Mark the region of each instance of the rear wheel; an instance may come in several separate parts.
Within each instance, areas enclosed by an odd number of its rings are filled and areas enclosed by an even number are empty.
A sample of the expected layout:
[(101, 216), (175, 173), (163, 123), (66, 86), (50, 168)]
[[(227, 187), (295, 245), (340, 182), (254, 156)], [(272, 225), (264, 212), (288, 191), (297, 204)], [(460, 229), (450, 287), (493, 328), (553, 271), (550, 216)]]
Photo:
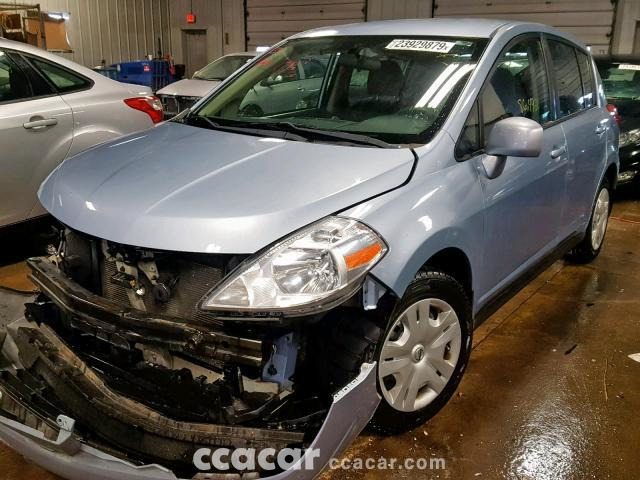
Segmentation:
[(601, 185), (593, 207), (590, 221), (584, 238), (579, 245), (569, 252), (568, 259), (575, 263), (588, 263), (594, 260), (598, 255), (603, 245), (611, 209), (611, 198), (609, 182), (605, 179)]

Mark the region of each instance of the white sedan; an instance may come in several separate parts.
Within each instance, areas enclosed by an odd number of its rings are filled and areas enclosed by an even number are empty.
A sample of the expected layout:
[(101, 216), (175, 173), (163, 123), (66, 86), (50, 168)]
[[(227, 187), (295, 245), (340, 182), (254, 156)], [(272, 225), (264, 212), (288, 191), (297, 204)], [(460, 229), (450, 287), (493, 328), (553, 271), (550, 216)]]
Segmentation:
[(162, 101), (165, 111), (166, 118), (171, 117), (183, 110), (190, 107), (201, 98), (207, 95), (224, 80), (241, 67), (256, 56), (256, 54), (244, 52), (229, 54), (219, 58), (194, 73), (192, 77), (175, 82), (157, 91), (157, 95)]
[(25, 44), (0, 38), (0, 183), (0, 228), (45, 214), (36, 197), (37, 188), (53, 169), (67, 158), (90, 147), (126, 134), (147, 129), (163, 119), (161, 104), (148, 87), (117, 82), (64, 58)]

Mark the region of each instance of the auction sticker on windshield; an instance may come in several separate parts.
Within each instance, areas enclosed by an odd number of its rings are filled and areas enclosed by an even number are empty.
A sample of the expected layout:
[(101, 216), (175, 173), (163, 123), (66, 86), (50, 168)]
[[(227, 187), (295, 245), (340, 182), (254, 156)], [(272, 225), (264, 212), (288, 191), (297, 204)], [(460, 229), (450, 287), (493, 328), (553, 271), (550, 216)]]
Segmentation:
[(395, 50), (405, 50), (422, 51), (440, 53), (447, 53), (455, 46), (455, 42), (450, 42), (427, 40), (405, 39), (395, 39), (386, 46), (386, 49)]

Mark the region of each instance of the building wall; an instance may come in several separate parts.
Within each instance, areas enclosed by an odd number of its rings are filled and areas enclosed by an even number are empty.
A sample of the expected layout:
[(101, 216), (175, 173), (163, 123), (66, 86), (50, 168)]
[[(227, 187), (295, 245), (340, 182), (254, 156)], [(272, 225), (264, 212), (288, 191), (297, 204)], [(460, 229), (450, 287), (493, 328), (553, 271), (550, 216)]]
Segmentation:
[(410, 18), (428, 18), (432, 16), (433, 0), (368, 0), (367, 5), (367, 21)]
[(637, 38), (640, 34), (636, 34), (640, 20), (640, 0), (618, 0), (618, 3), (612, 48), (613, 53), (618, 54), (635, 54), (640, 55), (640, 38)]
[[(157, 55), (159, 37), (162, 45), (162, 54), (171, 54), (177, 63), (183, 63), (184, 59), (182, 29), (203, 29), (207, 31), (207, 55), (210, 60), (227, 53), (245, 50), (244, 5), (242, 0), (193, 0), (193, 11), (196, 15), (196, 24), (187, 24), (186, 16), (191, 9), (191, 0), (38, 0), (43, 11), (70, 12), (67, 28), (70, 44), (74, 51), (64, 56), (89, 67), (99, 65), (104, 58), (107, 65), (123, 61), (141, 59), (150, 54)], [(17, 3), (36, 3), (36, 0), (22, 0)]]
[[(241, 0), (193, 0), (193, 9), (197, 19), (195, 26), (186, 23), (186, 15), (190, 9), (191, 0), (37, 0), (43, 10), (69, 12), (68, 32), (74, 53), (64, 55), (86, 66), (99, 65), (103, 58), (107, 64), (143, 58), (147, 54), (157, 54), (159, 37), (163, 53), (171, 53), (178, 64), (184, 62), (182, 29), (207, 29), (207, 56), (212, 59), (224, 54), (245, 49), (246, 22), (276, 22), (272, 19), (274, 8), (286, 4), (332, 6), (317, 15), (317, 26), (340, 21), (325, 17), (338, 8), (337, 4), (361, 3), (362, 0), (247, 0), (247, 5), (260, 14), (245, 20), (245, 2)], [(470, 5), (490, 4), (483, 8), (488, 15), (507, 5), (511, 6), (515, 15), (520, 17), (533, 14), (542, 8), (538, 15), (563, 4), (574, 6), (582, 4), (585, 10), (594, 10), (584, 18), (571, 15), (566, 18), (579, 24), (564, 26), (568, 30), (578, 33), (588, 25), (586, 32), (592, 38), (590, 43), (603, 45), (612, 34), (611, 52), (616, 53), (632, 53), (635, 43), (640, 51), (640, 39), (636, 33), (640, 24), (640, 0), (618, 0), (613, 30), (605, 24), (611, 21), (610, 0), (545, 0), (495, 0), (489, 3), (482, 0), (437, 0), (435, 7), (432, 0), (366, 0), (366, 19), (370, 21), (400, 18), (429, 18), (435, 10), (436, 15), (465, 14)], [(283, 28), (287, 22), (283, 20), (281, 31), (271, 31), (267, 34), (279, 38), (294, 32)], [(292, 10), (282, 9), (294, 21), (300, 13), (288, 6)], [(301, 22), (301, 28), (314, 27), (313, 22)], [(597, 19), (602, 25), (592, 25), (584, 20)], [(36, 3), (36, 0), (21, 0), (21, 2)], [(261, 27), (261, 23), (252, 26)]]
[(171, 44), (170, 11), (174, 2), (170, 0), (38, 0), (43, 11), (57, 11), (70, 13), (67, 30), (70, 44), (74, 50), (72, 54), (63, 55), (77, 62), (90, 67), (98, 65), (105, 59), (107, 65), (118, 62), (142, 58), (146, 55), (156, 53), (158, 49), (158, 37), (161, 41), (163, 53), (167, 52)]

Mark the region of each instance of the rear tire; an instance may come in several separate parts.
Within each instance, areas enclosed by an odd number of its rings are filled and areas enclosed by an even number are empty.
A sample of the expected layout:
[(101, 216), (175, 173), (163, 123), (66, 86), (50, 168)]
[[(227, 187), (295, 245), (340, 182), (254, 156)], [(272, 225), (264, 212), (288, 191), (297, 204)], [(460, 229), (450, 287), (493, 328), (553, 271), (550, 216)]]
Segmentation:
[(584, 264), (593, 261), (599, 254), (604, 242), (609, 217), (611, 210), (611, 193), (609, 181), (605, 178), (600, 186), (592, 209), (591, 216), (585, 235), (581, 243), (568, 253), (567, 258), (571, 263)]

